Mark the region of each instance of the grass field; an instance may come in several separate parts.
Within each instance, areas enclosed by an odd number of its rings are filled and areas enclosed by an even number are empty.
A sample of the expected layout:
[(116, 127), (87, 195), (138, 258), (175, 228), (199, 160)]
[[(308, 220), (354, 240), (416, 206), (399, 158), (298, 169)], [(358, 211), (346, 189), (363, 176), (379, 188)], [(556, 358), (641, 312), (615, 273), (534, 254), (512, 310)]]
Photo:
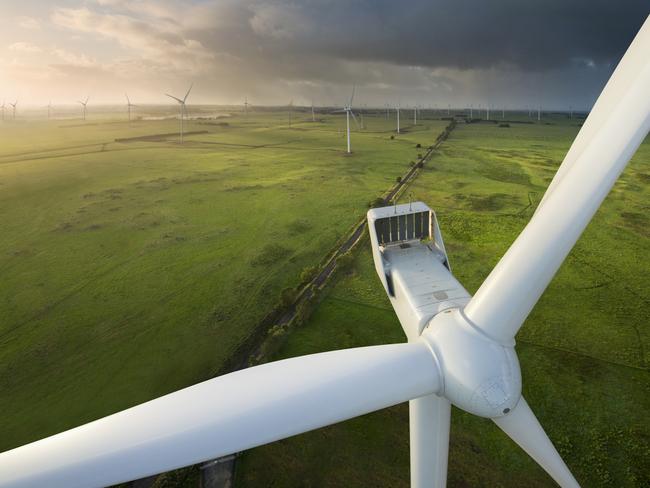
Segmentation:
[(80, 120), (18, 120), (0, 125), (0, 334), (0, 450), (8, 449), (111, 413), (213, 376), (279, 300), (282, 290), (299, 284), (301, 271), (318, 263), (365, 213), (368, 203), (390, 187), (422, 150), (415, 143), (428, 146), (447, 123), (436, 120), (425, 121), (406, 134), (390, 140), (394, 122), (366, 116), (367, 129), (353, 134), (353, 156), (344, 155), (343, 117), (323, 115), (321, 122), (309, 122), (307, 113), (294, 113), (292, 127), (288, 127), (288, 113), (277, 111), (188, 122), (187, 130), (208, 132), (189, 136), (181, 147), (174, 136), (119, 143), (115, 139), (177, 132), (176, 120), (126, 121), (104, 114), (83, 124)]
[[(583, 487), (650, 487), (650, 375), (647, 367), (650, 361), (650, 283), (647, 260), (650, 250), (650, 143), (646, 140), (519, 333), (517, 343), (524, 384), (522, 392)], [(525, 225), (579, 128), (558, 118), (535, 125), (512, 124), (508, 129), (486, 124), (459, 125), (408, 191), (436, 210), (455, 275), (473, 293)], [(409, 483), (408, 458), (408, 407), (402, 405), (246, 452), (238, 462), (236, 487), (407, 487)], [(308, 323), (293, 333), (275, 359), (341, 348), (405, 341), (403, 334), (375, 273), (367, 240), (357, 255), (353, 271), (330, 288)], [(492, 423), (453, 409), (449, 473), (449, 487), (555, 487), (551, 479)]]

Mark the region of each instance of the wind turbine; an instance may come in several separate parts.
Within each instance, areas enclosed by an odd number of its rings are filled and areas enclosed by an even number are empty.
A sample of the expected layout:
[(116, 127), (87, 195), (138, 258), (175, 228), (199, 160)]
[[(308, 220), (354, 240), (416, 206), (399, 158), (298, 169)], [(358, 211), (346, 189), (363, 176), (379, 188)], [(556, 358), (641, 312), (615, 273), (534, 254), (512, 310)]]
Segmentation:
[(398, 106), (396, 108), (396, 117), (397, 127), (396, 131), (399, 135), (400, 131), (400, 106), (398, 103)]
[(86, 120), (86, 116), (87, 104), (89, 99), (88, 95), (85, 101), (78, 101), (78, 103), (82, 105), (82, 116), (84, 122)]
[(49, 121), (51, 118), (51, 110), (52, 106), (51, 101), (49, 101), (47, 107), (47, 117)]
[(315, 116), (314, 107), (314, 103), (312, 99), (311, 108), (312, 122), (315, 122)]
[(12, 107), (12, 120), (15, 120), (16, 114), (16, 112), (17, 100), (13, 103), (10, 102), (10, 104)]
[(541, 119), (541, 105), (538, 106), (537, 120), (540, 121)]
[(166, 96), (170, 97), (178, 102), (180, 107), (180, 144), (183, 144), (183, 123), (184, 115), (186, 111), (186, 101), (193, 86), (193, 82), (187, 91), (185, 96), (181, 99), (167, 93)]
[(355, 115), (352, 109), (352, 104), (355, 92), (355, 85), (353, 85), (351, 96), (348, 103), (344, 106), (342, 110), (336, 111), (336, 113), (345, 112), (346, 116), (346, 122), (347, 144), (347, 153), (350, 154), (351, 152), (350, 123), (350, 116), (351, 114), (354, 121), (358, 128), (360, 128)]
[(417, 125), (417, 106), (414, 106), (414, 125)]
[(409, 401), (411, 440), (411, 487), (443, 488), (446, 481), (451, 404), (492, 421), (532, 457), (563, 488), (579, 486), (521, 394), (521, 373), (514, 345), (517, 332), (650, 129), (650, 20), (646, 20), (601, 94), (560, 166), (534, 216), (472, 298), (451, 273), (435, 214), (421, 202), (369, 210), (368, 221), (375, 268), (409, 339), (408, 343), (346, 349), (273, 362), (218, 377), (0, 455), (0, 485), (4, 488), (24, 488), (38, 486), (76, 488), (112, 485), (224, 456)]
[(6, 120), (5, 119), (5, 102), (3, 99), (2, 105), (0, 107), (2, 111), (2, 121)]
[(248, 108), (250, 104), (248, 103), (247, 98), (248, 97), (245, 97), (244, 106), (244, 113), (246, 117), (248, 113)]
[(127, 93), (125, 93), (125, 95), (127, 102), (128, 120), (130, 124), (131, 120), (131, 108), (133, 107), (137, 107), (137, 106), (131, 103)]

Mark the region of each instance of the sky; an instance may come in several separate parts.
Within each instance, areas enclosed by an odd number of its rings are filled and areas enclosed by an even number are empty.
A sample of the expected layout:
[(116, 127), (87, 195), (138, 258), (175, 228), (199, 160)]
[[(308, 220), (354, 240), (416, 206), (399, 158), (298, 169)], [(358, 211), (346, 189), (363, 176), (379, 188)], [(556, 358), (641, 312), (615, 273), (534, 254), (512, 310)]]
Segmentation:
[(190, 103), (242, 104), (246, 97), (252, 105), (309, 104), (336, 106), (344, 104), (356, 83), (355, 105), (379, 106), (390, 105), (434, 107), (467, 107), (522, 108), (541, 105), (545, 110), (586, 110), (592, 105), (619, 60), (650, 11), (648, 0), (286, 0), (3, 0), (0, 21), (0, 100), (18, 99), (22, 105), (71, 104), (88, 96), (92, 103), (122, 103), (126, 91), (134, 104), (170, 103), (164, 93), (182, 95), (194, 82)]

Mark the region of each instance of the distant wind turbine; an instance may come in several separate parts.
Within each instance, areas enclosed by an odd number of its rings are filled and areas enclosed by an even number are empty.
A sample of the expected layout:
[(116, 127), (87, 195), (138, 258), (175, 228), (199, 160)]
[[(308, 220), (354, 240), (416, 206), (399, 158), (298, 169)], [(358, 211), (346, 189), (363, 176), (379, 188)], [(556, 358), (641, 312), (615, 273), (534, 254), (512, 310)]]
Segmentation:
[(245, 116), (247, 116), (248, 110), (249, 105), (250, 105), (247, 100), (247, 97), (245, 97), (244, 106), (244, 112)]
[(125, 95), (127, 102), (128, 120), (130, 123), (131, 121), (131, 107), (137, 107), (137, 106), (131, 103), (129, 97), (127, 96), (129, 95), (125, 93)]
[(312, 99), (311, 110), (312, 118), (312, 122), (315, 122), (315, 116), (314, 107), (314, 103)]
[(180, 144), (183, 144), (183, 121), (186, 110), (186, 101), (193, 86), (193, 84), (191, 84), (186, 94), (183, 99), (181, 99), (169, 94), (165, 95), (175, 100), (179, 103), (180, 107)]
[(417, 125), (417, 106), (414, 106), (414, 125)]
[(14, 103), (10, 103), (10, 104), (12, 107), (13, 114), (12, 116), (12, 120), (15, 120), (16, 113), (17, 99)]
[(537, 120), (540, 121), (541, 119), (541, 104), (538, 108), (538, 113)]
[(355, 86), (353, 86), (352, 93), (349, 102), (345, 105), (343, 109), (337, 112), (346, 112), (346, 119), (347, 141), (347, 153), (350, 154), (351, 152), (350, 126), (350, 116), (351, 114), (354, 121), (358, 128), (360, 128), (355, 115), (352, 109), (352, 104), (355, 92)]
[(396, 131), (399, 135), (400, 131), (400, 107), (398, 103), (396, 110), (397, 117), (396, 115), (397, 123), (397, 131)]
[(51, 116), (51, 110), (52, 106), (51, 101), (49, 101), (47, 107), (48, 113), (47, 111), (48, 120), (50, 120)]
[(78, 101), (78, 103), (82, 105), (82, 116), (84, 122), (86, 119), (87, 104), (89, 99), (88, 95), (85, 101)]
[(6, 120), (5, 119), (5, 102), (3, 99), (2, 105), (0, 107), (2, 111), (2, 121)]

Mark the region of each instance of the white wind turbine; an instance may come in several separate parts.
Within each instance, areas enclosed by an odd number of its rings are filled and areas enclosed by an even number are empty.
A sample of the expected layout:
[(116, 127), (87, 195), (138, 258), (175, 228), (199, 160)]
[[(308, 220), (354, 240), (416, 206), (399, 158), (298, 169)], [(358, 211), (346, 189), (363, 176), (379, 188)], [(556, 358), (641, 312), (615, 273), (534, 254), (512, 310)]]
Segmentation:
[(128, 118), (129, 124), (131, 121), (131, 109), (132, 107), (136, 107), (138, 106), (131, 103), (127, 93), (125, 93), (125, 97), (127, 101), (127, 106)]
[(246, 117), (248, 113), (248, 109), (250, 105), (247, 100), (247, 97), (245, 97), (244, 106), (244, 114)]
[(5, 119), (5, 102), (3, 99), (2, 105), (0, 107), (2, 111), (2, 121), (6, 120)]
[(184, 136), (183, 128), (183, 124), (184, 116), (186, 112), (186, 101), (193, 86), (193, 82), (187, 91), (185, 96), (181, 99), (169, 94), (165, 95), (175, 100), (179, 103), (180, 109), (180, 144), (183, 144), (183, 134)]
[(12, 107), (12, 120), (15, 120), (16, 114), (16, 112), (17, 100), (13, 103), (10, 102), (10, 104)]
[(89, 99), (88, 95), (85, 100), (86, 101), (78, 101), (78, 103), (82, 105), (82, 116), (84, 122), (86, 120), (87, 104)]
[(591, 111), (548, 189), (536, 213), (472, 298), (451, 274), (435, 215), (422, 202), (369, 211), (369, 227), (376, 269), (408, 337), (409, 343), (347, 349), (278, 361), (218, 377), (0, 455), (0, 485), (4, 488), (23, 488), (40, 486), (74, 488), (112, 485), (230, 454), (322, 427), (410, 400), (411, 458), (411, 481), (413, 488), (444, 487), (446, 478), (451, 405), (490, 419), (527, 452), (562, 488), (579, 486), (521, 395), (521, 373), (514, 346), (517, 332), (650, 129), (650, 20), (646, 20)]
[(314, 103), (312, 99), (311, 109), (312, 121), (313, 122), (315, 122), (315, 116), (314, 107)]
[(352, 109), (352, 104), (355, 92), (355, 86), (354, 84), (349, 102), (344, 106), (342, 110), (336, 111), (332, 113), (340, 113), (344, 112), (346, 115), (346, 122), (347, 144), (347, 153), (350, 154), (351, 152), (350, 123), (350, 114), (359, 129), (359, 124), (354, 113)]
[(398, 104), (396, 108), (396, 131), (399, 135), (400, 131), (400, 105)]

